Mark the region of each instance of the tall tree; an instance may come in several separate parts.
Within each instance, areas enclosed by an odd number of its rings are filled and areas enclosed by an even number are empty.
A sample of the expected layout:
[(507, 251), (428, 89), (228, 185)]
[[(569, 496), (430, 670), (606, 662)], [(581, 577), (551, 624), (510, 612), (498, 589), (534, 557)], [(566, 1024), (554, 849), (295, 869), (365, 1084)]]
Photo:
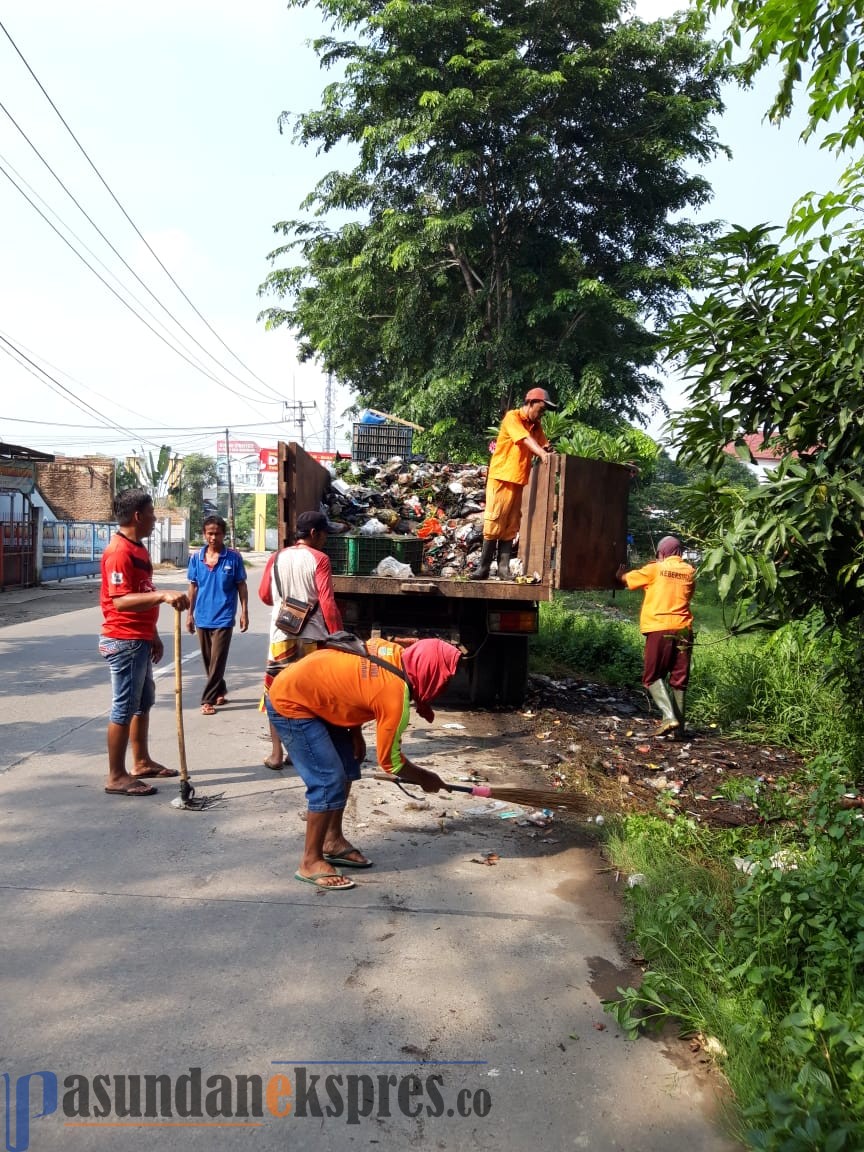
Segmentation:
[(340, 67), (342, 78), (327, 86), (321, 107), (296, 118), (295, 138), (328, 151), (342, 141), (356, 146), (360, 158), (351, 172), (330, 172), (304, 202), (314, 216), (275, 226), (289, 240), (270, 256), (297, 262), (274, 270), (261, 289), (285, 301), (263, 312), (269, 325), (289, 324), (299, 336), (302, 357), (316, 357), (367, 404), (410, 417), (431, 430), (426, 445), (474, 446), (483, 429), (532, 384), (546, 385), (593, 424), (607, 416), (632, 417), (660, 387), (650, 371), (659, 343), (649, 325), (668, 313), (681, 288), (696, 272), (694, 248), (707, 232), (686, 219), (686, 210), (706, 203), (710, 188), (692, 169), (719, 147), (709, 117), (719, 109), (717, 65), (710, 64), (708, 47), (691, 22), (621, 20), (621, 0), (318, 0), (334, 31), (314, 44), (323, 67)]
[(189, 509), (190, 537), (197, 539), (201, 536), (204, 516), (203, 507), (203, 489), (217, 483), (218, 477), (215, 458), (197, 453), (192, 453), (182, 458), (179, 487), (179, 498)]

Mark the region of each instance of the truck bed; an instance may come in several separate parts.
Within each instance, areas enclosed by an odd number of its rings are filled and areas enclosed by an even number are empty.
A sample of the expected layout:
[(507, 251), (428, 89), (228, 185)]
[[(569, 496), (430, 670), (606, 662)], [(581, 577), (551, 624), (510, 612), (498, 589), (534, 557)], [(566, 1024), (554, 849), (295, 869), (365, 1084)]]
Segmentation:
[(553, 589), (549, 583), (531, 584), (520, 584), (495, 580), (471, 581), (437, 577), (421, 576), (406, 580), (385, 577), (365, 576), (333, 575), (333, 583), (336, 595), (371, 595), (439, 596), (455, 599), (493, 600), (527, 602), (550, 601), (553, 596)]

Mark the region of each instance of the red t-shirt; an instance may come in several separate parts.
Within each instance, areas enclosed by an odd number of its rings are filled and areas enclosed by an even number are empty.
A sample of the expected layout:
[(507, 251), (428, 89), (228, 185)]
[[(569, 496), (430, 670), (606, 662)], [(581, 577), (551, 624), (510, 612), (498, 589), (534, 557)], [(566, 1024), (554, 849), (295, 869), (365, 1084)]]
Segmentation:
[(157, 624), (159, 613), (159, 605), (140, 611), (119, 611), (114, 607), (113, 599), (134, 593), (151, 592), (156, 590), (152, 578), (153, 569), (148, 551), (143, 544), (134, 542), (118, 531), (112, 538), (102, 555), (101, 564), (101, 606), (104, 618), (102, 635), (115, 639), (137, 639), (152, 640)]

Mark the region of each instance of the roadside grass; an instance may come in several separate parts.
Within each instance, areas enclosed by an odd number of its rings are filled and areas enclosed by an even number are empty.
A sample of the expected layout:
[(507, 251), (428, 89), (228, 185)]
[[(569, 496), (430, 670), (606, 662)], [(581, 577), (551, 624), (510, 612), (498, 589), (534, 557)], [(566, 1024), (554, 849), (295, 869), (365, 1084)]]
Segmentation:
[[(733, 1127), (748, 1147), (766, 1152), (848, 1152), (864, 1148), (864, 822), (861, 811), (841, 809), (840, 798), (864, 776), (864, 718), (829, 672), (847, 658), (840, 643), (802, 624), (766, 636), (728, 637), (710, 591), (693, 604), (699, 631), (687, 708), (696, 726), (714, 724), (726, 734), (789, 746), (812, 758), (793, 791), (753, 795), (768, 822), (763, 827), (714, 831), (678, 814), (636, 815), (606, 820), (606, 850), (615, 868), (639, 881), (625, 892), (633, 937), (648, 966), (639, 988), (625, 988), (606, 1006), (629, 1036), (674, 1018), (684, 1032), (698, 1034), (730, 1083), (737, 1109)], [(639, 594), (562, 596), (541, 608), (541, 632), (532, 648), (532, 667), (552, 675), (571, 675), (619, 684), (640, 682), (643, 639), (637, 629)]]
[[(834, 752), (864, 762), (864, 717), (828, 672), (843, 658), (838, 643), (802, 625), (790, 625), (772, 634), (731, 636), (724, 627), (721, 609), (709, 589), (694, 600), (695, 646), (687, 703), (688, 719), (697, 726), (713, 725), (724, 734), (743, 739), (793, 747), (806, 756)], [(639, 593), (560, 594), (553, 602), (541, 605), (541, 631), (531, 644), (531, 668), (552, 676), (568, 675), (616, 685), (640, 685), (644, 641), (638, 629)]]

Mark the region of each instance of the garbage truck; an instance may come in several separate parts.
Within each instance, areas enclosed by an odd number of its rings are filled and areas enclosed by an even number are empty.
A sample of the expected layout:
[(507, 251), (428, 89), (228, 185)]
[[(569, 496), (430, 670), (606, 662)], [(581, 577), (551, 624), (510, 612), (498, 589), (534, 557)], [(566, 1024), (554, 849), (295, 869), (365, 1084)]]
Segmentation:
[[(551, 601), (556, 591), (615, 588), (615, 571), (626, 559), (628, 498), (633, 471), (620, 464), (556, 454), (545, 465), (533, 468), (530, 483), (524, 488), (518, 554), (527, 582), (503, 579), (471, 580), (427, 575), (421, 570), (407, 579), (334, 571), (333, 582), (345, 628), (364, 638), (439, 637), (460, 645), (465, 650), (464, 670), (455, 686), (476, 706), (522, 706), (527, 688), (529, 637), (539, 629), (539, 604)], [(278, 546), (291, 544), (298, 513), (320, 508), (331, 483), (331, 473), (297, 443), (278, 443)], [(386, 535), (377, 546), (386, 548)]]

